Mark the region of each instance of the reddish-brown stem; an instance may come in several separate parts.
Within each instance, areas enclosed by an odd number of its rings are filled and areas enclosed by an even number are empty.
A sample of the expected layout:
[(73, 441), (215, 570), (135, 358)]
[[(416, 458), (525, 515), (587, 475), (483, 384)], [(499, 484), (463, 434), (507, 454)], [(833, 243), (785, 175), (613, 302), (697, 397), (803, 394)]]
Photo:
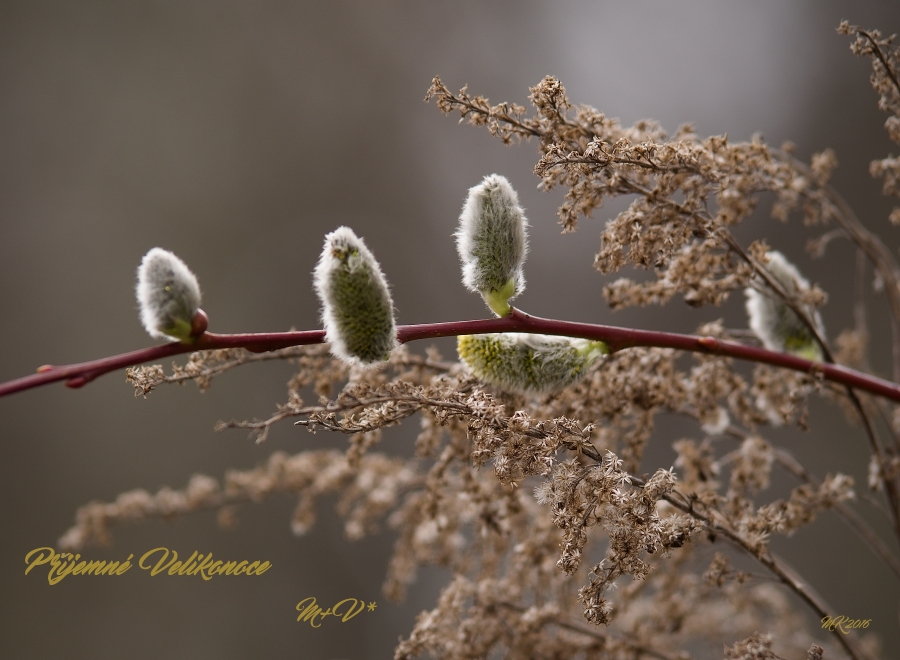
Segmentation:
[(62, 380), (70, 387), (78, 389), (101, 375), (127, 367), (176, 355), (195, 351), (232, 348), (244, 348), (253, 352), (265, 352), (298, 345), (324, 343), (324, 330), (298, 332), (229, 334), (205, 333), (191, 343), (174, 342), (86, 362), (61, 366), (42, 365), (35, 374), (0, 384), (0, 396), (6, 395)]
[[(416, 340), (470, 334), (506, 332), (529, 332), (582, 338), (606, 342), (612, 352), (632, 347), (657, 347), (720, 355), (789, 369), (810, 374), (900, 403), (900, 385), (883, 379), (838, 365), (814, 362), (791, 355), (706, 336), (697, 336), (546, 319), (532, 316), (514, 309), (504, 318), (399, 326), (397, 330), (398, 342), (405, 343)], [(241, 347), (254, 352), (263, 352), (299, 345), (317, 344), (324, 342), (324, 330), (296, 332), (234, 334), (226, 335), (206, 333), (190, 344), (172, 343), (78, 364), (42, 368), (36, 374), (0, 384), (0, 396), (62, 380), (77, 388), (105, 373), (142, 363), (193, 351)]]

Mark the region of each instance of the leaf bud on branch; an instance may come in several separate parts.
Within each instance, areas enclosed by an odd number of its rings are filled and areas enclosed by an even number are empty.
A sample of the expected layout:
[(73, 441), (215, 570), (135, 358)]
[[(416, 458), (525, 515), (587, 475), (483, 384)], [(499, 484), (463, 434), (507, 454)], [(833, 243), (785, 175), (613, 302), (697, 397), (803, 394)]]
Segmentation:
[(144, 257), (138, 269), (138, 280), (136, 291), (142, 322), (147, 332), (154, 338), (191, 343), (206, 330), (208, 323), (207, 315), (200, 309), (201, 293), (197, 279), (184, 262), (171, 252), (158, 247), (150, 250)]

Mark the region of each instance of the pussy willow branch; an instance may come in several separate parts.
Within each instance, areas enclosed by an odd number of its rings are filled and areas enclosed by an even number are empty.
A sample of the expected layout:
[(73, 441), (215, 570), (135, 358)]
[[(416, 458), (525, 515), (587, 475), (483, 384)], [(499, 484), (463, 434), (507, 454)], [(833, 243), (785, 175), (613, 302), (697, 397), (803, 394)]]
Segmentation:
[(104, 374), (128, 367), (184, 353), (206, 350), (234, 348), (242, 348), (259, 353), (281, 349), (293, 346), (324, 343), (324, 330), (298, 332), (229, 334), (205, 333), (190, 343), (174, 342), (86, 362), (61, 366), (46, 365), (38, 368), (36, 374), (0, 384), (0, 397), (5, 395), (63, 380), (68, 387), (79, 388)]
[[(815, 362), (787, 354), (707, 336), (700, 336), (546, 319), (529, 315), (514, 308), (508, 315), (502, 318), (399, 326), (396, 334), (400, 343), (433, 338), (483, 333), (513, 332), (536, 333), (583, 338), (605, 342), (613, 352), (633, 347), (657, 347), (718, 355), (790, 369), (861, 390), (900, 403), (900, 385), (840, 365)], [(324, 330), (272, 333), (222, 334), (206, 333), (190, 344), (172, 343), (72, 365), (41, 367), (38, 373), (0, 384), (0, 396), (64, 380), (69, 387), (80, 387), (106, 373), (143, 363), (193, 351), (242, 347), (253, 352), (262, 352), (300, 345), (318, 344), (324, 341)]]

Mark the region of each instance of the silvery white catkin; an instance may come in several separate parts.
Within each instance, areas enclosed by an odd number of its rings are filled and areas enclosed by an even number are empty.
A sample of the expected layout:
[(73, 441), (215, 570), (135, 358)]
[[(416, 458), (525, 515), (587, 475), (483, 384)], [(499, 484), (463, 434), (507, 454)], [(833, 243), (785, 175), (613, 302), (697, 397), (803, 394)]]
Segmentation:
[(136, 292), (140, 310), (141, 320), (147, 332), (154, 338), (187, 341), (192, 335), (192, 325), (199, 309), (201, 294), (197, 279), (184, 262), (172, 253), (158, 247), (150, 250), (143, 258), (138, 270), (138, 280)]
[[(810, 330), (790, 307), (781, 300), (762, 283), (763, 292), (750, 287), (745, 290), (747, 310), (750, 328), (769, 350), (790, 353), (810, 360), (819, 361), (823, 359), (821, 348)], [(766, 254), (769, 260), (765, 267), (788, 294), (793, 296), (809, 291), (809, 283), (789, 261), (778, 251), (771, 251)], [(814, 325), (820, 337), (824, 339), (825, 333), (820, 315), (813, 307), (806, 305), (804, 310)]]
[(555, 391), (580, 380), (597, 358), (608, 353), (608, 348), (604, 342), (547, 335), (516, 333), (468, 335), (458, 336), (457, 347), (459, 357), (478, 378), (503, 390), (521, 393), (545, 393)]
[(509, 311), (508, 300), (520, 294), (525, 288), (523, 266), (527, 251), (527, 222), (515, 191), (504, 176), (493, 174), (488, 176), (478, 185), (470, 189), (460, 217), (460, 223), (456, 235), (458, 252), (462, 263), (463, 283), (469, 290), (481, 294), (491, 309), (499, 316), (505, 316)]
[(323, 251), (314, 272), (314, 286), (322, 305), (322, 317), (327, 339), (331, 344), (331, 351), (336, 357), (351, 363), (367, 365), (386, 360), (397, 344), (393, 305), (387, 283), (378, 263), (363, 241), (349, 227), (341, 227), (326, 235)]

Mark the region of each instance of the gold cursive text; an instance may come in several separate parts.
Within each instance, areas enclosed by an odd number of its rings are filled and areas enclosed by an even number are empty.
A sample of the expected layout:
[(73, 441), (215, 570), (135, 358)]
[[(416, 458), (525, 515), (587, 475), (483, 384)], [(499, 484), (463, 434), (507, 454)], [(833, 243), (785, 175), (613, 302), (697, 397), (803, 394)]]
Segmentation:
[[(269, 561), (259, 562), (214, 560), (211, 552), (205, 555), (195, 552), (185, 561), (178, 561), (178, 552), (164, 547), (158, 547), (143, 554), (137, 564), (141, 569), (150, 571), (151, 577), (164, 572), (170, 575), (200, 575), (204, 580), (208, 580), (217, 575), (261, 575), (272, 567)], [(157, 557), (155, 565), (152, 561)], [(168, 559), (171, 551), (172, 558)]]
[[(346, 622), (361, 612), (367, 606), (364, 601), (353, 598), (348, 598), (340, 601), (326, 611), (317, 605), (315, 597), (308, 597), (297, 603), (296, 610), (301, 613), (297, 618), (297, 622), (308, 622), (312, 627), (317, 628), (321, 626), (322, 619), (327, 616), (339, 617), (342, 622)], [(376, 606), (375, 601), (368, 604), (368, 611), (374, 611)]]
[(822, 628), (831, 631), (838, 630), (847, 635), (850, 629), (867, 628), (872, 621), (869, 619), (854, 619), (844, 616), (837, 616), (833, 617), (827, 616), (822, 618)]
[[(179, 561), (177, 552), (164, 547), (158, 547), (143, 554), (138, 561), (139, 568), (150, 572), (151, 577), (163, 573), (170, 575), (199, 575), (205, 580), (209, 580), (218, 575), (236, 576), (241, 575), (261, 575), (271, 568), (271, 563), (267, 561), (232, 561), (214, 560), (212, 553), (202, 554), (194, 551), (186, 561)], [(49, 584), (53, 585), (70, 575), (122, 575), (132, 567), (131, 559), (135, 556), (131, 553), (124, 562), (101, 560), (82, 560), (80, 554), (66, 553), (59, 553), (51, 547), (39, 547), (25, 554), (26, 576), (37, 566), (50, 565), (47, 576)]]
[(132, 565), (130, 561), (134, 554), (130, 554), (124, 562), (99, 560), (82, 560), (80, 554), (64, 553), (58, 553), (51, 547), (39, 547), (26, 554), (25, 559), (26, 566), (25, 575), (29, 574), (31, 570), (37, 566), (50, 565), (47, 577), (49, 584), (54, 585), (69, 575), (121, 575), (130, 569)]

